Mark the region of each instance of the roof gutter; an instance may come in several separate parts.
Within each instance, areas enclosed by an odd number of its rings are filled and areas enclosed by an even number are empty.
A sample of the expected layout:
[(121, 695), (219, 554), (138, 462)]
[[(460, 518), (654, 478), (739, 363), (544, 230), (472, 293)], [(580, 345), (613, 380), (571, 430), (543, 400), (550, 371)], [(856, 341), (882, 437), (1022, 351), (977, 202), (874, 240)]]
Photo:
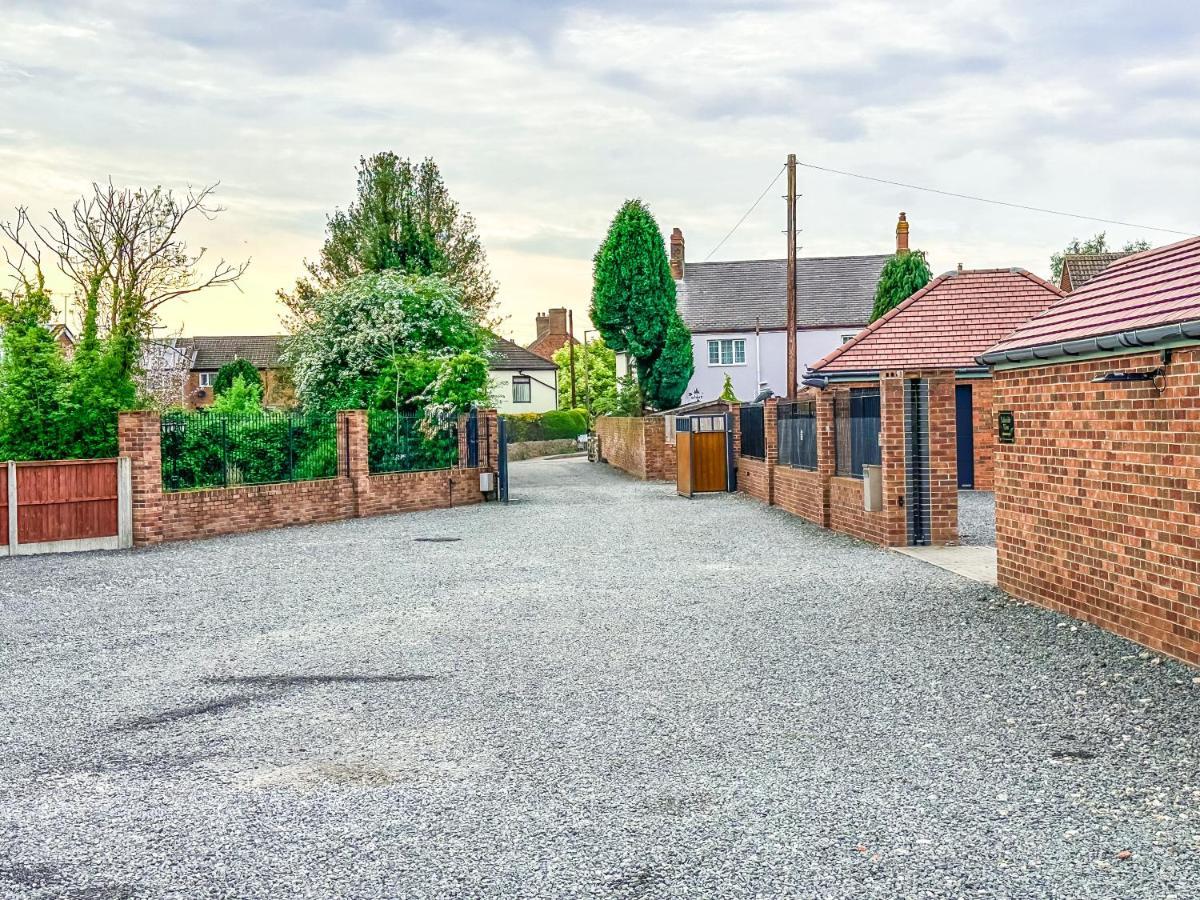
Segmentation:
[(975, 359), (982, 365), (994, 365), (1006, 363), (1026, 363), (1047, 362), (1092, 354), (1117, 353), (1152, 348), (1163, 344), (1181, 341), (1200, 340), (1200, 320), (1193, 320), (1189, 322), (1130, 330), (1109, 335), (1034, 346), (986, 352)]

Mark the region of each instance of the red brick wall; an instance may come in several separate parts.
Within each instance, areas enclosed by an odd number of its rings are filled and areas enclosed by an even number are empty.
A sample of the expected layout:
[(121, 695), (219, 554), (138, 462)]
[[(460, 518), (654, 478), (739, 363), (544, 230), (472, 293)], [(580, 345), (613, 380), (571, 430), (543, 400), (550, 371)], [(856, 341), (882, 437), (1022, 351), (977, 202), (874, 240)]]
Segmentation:
[(674, 481), (676, 476), (676, 445), (666, 443), (664, 417), (647, 417), (643, 418), (602, 416), (596, 419), (595, 430), (599, 438), (602, 457), (611, 465), (644, 480), (663, 480)]
[[(948, 373), (932, 372), (923, 374), (929, 386), (929, 435), (931, 508), (930, 513), (930, 538), (933, 545), (957, 544), (959, 538), (958, 529), (957, 442), (955, 379)], [(904, 536), (907, 541), (906, 526)]]
[(774, 504), (788, 512), (806, 519), (818, 525), (826, 526), (827, 483), (820, 472), (794, 468), (787, 466), (778, 466), (774, 468), (773, 497)]
[[(291, 378), (290, 369), (258, 369), (263, 388), (263, 403), (269, 406), (294, 406), (296, 402), (295, 390)], [(186, 405), (191, 408), (199, 408), (211, 405), (214, 399), (214, 394), (211, 386), (201, 388), (199, 371), (190, 371), (184, 381), (184, 391)], [(205, 395), (202, 399), (197, 394), (202, 388)]]
[(368, 469), (366, 413), (360, 410), (338, 413), (339, 476), (330, 479), (194, 491), (164, 492), (161, 487), (160, 424), (157, 412), (122, 413), (119, 420), (120, 455), (131, 458), (134, 545), (259, 530), (290, 525), (329, 522), (355, 517), (481, 503), (485, 498), (478, 489), (481, 471), (496, 471), (499, 449), (495, 410), (479, 412), (480, 460), (485, 466), (424, 472), (371, 475)]
[(1162, 364), (1159, 355), (1149, 353), (995, 373), (995, 411), (1011, 411), (1015, 414), (1016, 443), (996, 445), (998, 583), (1010, 594), (1092, 622), (1163, 653), (1200, 666), (1200, 396), (1200, 348), (1175, 351), (1160, 393), (1150, 384), (1092, 384), (1093, 376), (1115, 370), (1149, 370)]

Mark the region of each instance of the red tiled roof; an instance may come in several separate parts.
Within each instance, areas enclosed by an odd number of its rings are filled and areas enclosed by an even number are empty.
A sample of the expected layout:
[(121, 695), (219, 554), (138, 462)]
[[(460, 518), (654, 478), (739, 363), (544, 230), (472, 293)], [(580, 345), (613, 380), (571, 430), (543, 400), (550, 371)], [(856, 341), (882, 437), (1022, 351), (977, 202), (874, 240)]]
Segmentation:
[(1026, 323), (992, 347), (989, 352), (1019, 349), (1056, 344), (1066, 341), (1105, 336), (1136, 329), (1200, 320), (1200, 236), (1119, 259), (1082, 287)]
[(1059, 288), (1021, 269), (995, 269), (944, 273), (810, 368), (825, 375), (841, 372), (873, 372), (892, 369), (957, 369), (978, 367), (974, 357), (1064, 296)]
[[(553, 354), (567, 344), (569, 335), (561, 333), (547, 333), (530, 344), (525, 348), (547, 360), (553, 361)], [(580, 341), (572, 339), (578, 347)]]

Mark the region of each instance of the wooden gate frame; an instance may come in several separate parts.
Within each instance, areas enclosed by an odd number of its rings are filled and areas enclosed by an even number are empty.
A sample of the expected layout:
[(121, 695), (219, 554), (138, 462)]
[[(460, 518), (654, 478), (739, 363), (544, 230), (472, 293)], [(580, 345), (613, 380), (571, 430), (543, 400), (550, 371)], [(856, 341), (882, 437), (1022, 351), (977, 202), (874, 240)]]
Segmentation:
[[(7, 525), (7, 542), (0, 544), (0, 556), (15, 556), (65, 552), (128, 549), (133, 546), (131, 471), (131, 463), (127, 457), (116, 458), (117, 490), (117, 534), (108, 536), (29, 543), (20, 543), (18, 510), (20, 506), (17, 474), (19, 463), (12, 461), (7, 462), (6, 489), (1, 506), (6, 507)], [(79, 462), (95, 462), (89, 460)]]
[[(693, 423), (696, 418), (709, 418), (713, 416), (678, 416), (676, 420), (675, 442), (676, 446), (676, 478), (677, 494), (689, 498), (694, 497), (694, 449), (692, 445)], [(724, 415), (725, 427), (725, 470), (726, 492), (735, 492), (737, 471), (734, 449), (733, 416), (727, 411)], [(685, 429), (679, 429), (679, 420), (684, 420), (688, 423)]]

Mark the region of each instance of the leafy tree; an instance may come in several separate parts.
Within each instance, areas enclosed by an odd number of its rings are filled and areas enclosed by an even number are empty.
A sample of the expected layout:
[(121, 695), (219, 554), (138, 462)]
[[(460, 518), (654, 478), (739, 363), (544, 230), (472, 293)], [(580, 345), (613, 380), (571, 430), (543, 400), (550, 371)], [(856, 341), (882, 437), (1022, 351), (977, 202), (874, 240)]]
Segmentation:
[(907, 253), (894, 255), (884, 265), (877, 286), (871, 318), (872, 322), (887, 314), (891, 310), (905, 301), (914, 293), (927, 285), (933, 277), (923, 251), (914, 251)]
[(231, 385), (225, 390), (215, 395), (215, 399), (210, 408), (213, 412), (242, 414), (262, 411), (262, 386), (260, 381), (249, 381), (240, 373), (234, 376)]
[(257, 385), (261, 396), (263, 386), (261, 375), (255, 366), (247, 360), (239, 358), (224, 364), (218, 371), (213, 383), (213, 394), (217, 397), (229, 390), (233, 385), (236, 378), (240, 376), (247, 385)]
[[(595, 256), (591, 317), (609, 347), (618, 352), (629, 352), (637, 365), (638, 380), (646, 400), (662, 409), (677, 405), (691, 375), (692, 360), (688, 331), (677, 313), (675, 291), (661, 232), (647, 206), (641, 200), (629, 200), (619, 210)], [(686, 354), (682, 345), (686, 339), (688, 345)]]
[(299, 280), (293, 294), (279, 294), (299, 323), (313, 316), (316, 296), (364, 274), (395, 270), (410, 274), (443, 276), (458, 289), (462, 304), (478, 322), (486, 318), (498, 289), (490, 274), (483, 245), (477, 235), (474, 220), (450, 197), (436, 163), (428, 158), (417, 164), (388, 151), (359, 160), (357, 198), (346, 211), (337, 210), (327, 221), (327, 236), (317, 261), (305, 263), (309, 277)]
[[(362, 274), (336, 287), (315, 293), (308, 317), (284, 348), (284, 359), (292, 365), (297, 392), (305, 407), (327, 411), (368, 406), (385, 407), (411, 411), (423, 407), (437, 393), (437, 402), (466, 403), (468, 398), (485, 402), (487, 364), (484, 349), (485, 333), (461, 303), (459, 290), (444, 278), (389, 272)], [(455, 392), (447, 385), (427, 394), (447, 365), (471, 381)], [(467, 365), (461, 354), (475, 355), (483, 364)]]
[(608, 413), (597, 412), (597, 415), (606, 414), (621, 417), (639, 417), (643, 415), (644, 408), (641, 390), (636, 378), (630, 374), (618, 380), (617, 395), (613, 410)]
[[(1084, 242), (1075, 237), (1061, 252), (1052, 254), (1051, 259), (1052, 281), (1056, 283), (1060, 281), (1066, 255), (1095, 254), (1113, 252), (1108, 245), (1106, 232), (1100, 232)], [(1120, 252), (1140, 252), (1151, 248), (1150, 242), (1144, 240), (1128, 241), (1122, 248)]]
[(722, 391), (718, 399), (730, 403), (740, 403), (733, 389), (732, 379), (730, 375), (726, 373)]
[(59, 459), (62, 443), (63, 421), (62, 396), (66, 387), (67, 369), (58, 346), (47, 327), (53, 311), (51, 300), (39, 265), (30, 281), (22, 275), (22, 284), (0, 303), (0, 324), (3, 328), (3, 359), (0, 363), (0, 458), (20, 460)]
[[(593, 414), (602, 415), (611, 412), (616, 403), (616, 373), (615, 352), (608, 348), (602, 337), (579, 346), (575, 348), (577, 400), (582, 399), (585, 405)], [(558, 367), (558, 404), (560, 409), (570, 409), (570, 350), (565, 345), (554, 353), (553, 360)]]
[(65, 458), (102, 458), (116, 455), (118, 447), (117, 430), (118, 415), (121, 411), (133, 409), (138, 405), (137, 387), (127, 371), (126, 344), (115, 335), (102, 342), (98, 335), (98, 302), (101, 283), (97, 276), (88, 288), (85, 299), (85, 311), (81, 336), (68, 370), (68, 379), (62, 403), (62, 447), (58, 455)]

